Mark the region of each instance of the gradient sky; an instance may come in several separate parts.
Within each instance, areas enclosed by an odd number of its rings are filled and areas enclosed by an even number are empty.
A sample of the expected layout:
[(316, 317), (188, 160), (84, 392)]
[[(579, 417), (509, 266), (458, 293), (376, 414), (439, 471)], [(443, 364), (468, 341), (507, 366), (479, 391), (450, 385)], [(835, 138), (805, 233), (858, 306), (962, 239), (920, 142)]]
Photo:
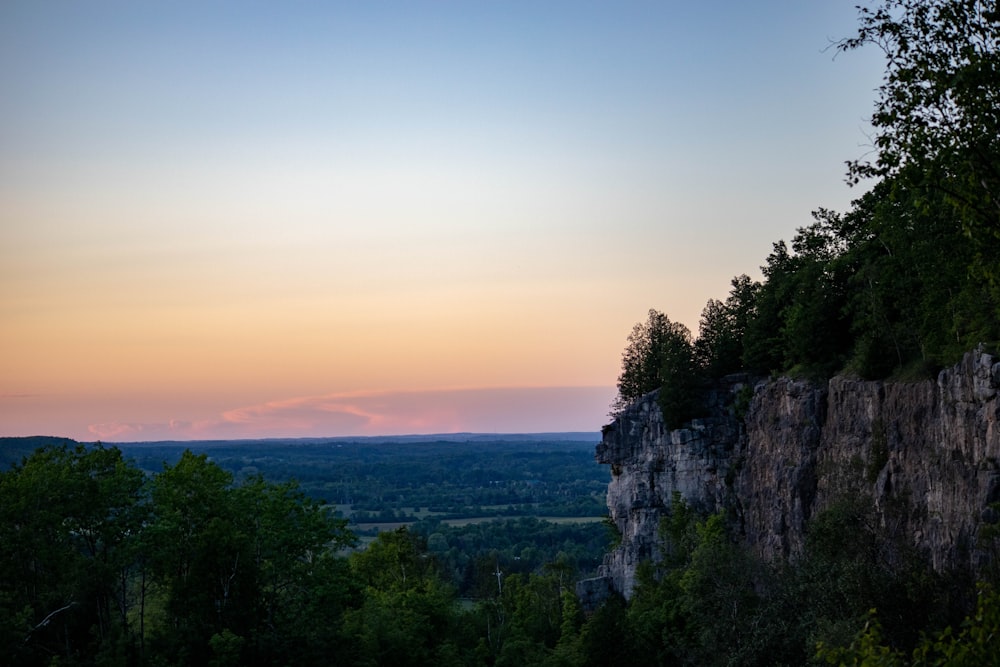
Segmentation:
[(140, 2), (4, 0), (0, 13), (0, 435), (50, 434), (105, 441), (450, 432), (596, 431), (606, 420), (627, 334), (653, 307), (696, 330), (706, 300), (726, 297), (732, 276), (758, 273), (773, 241), (790, 237), (818, 206), (843, 210), (861, 193), (843, 184), (844, 162), (867, 153), (866, 129), (882, 68), (877, 52), (834, 55), (829, 42), (853, 33), (856, 0), (565, 2)]

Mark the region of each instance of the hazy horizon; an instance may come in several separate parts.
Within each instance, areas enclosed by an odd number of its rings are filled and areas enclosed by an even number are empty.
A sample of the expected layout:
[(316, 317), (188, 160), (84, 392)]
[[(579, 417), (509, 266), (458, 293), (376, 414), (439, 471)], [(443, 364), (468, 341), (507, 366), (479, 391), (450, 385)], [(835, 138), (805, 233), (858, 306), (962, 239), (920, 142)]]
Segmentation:
[[(361, 442), (378, 444), (391, 443), (455, 442), (460, 444), (523, 441), (560, 442), (577, 442), (584, 437), (595, 437), (594, 444), (600, 441), (601, 431), (557, 431), (555, 432), (507, 432), (495, 433), (473, 432), (454, 432), (388, 435), (305, 436), (283, 437), (182, 440), (184, 439), (158, 440), (120, 440), (110, 441), (69, 439), (82, 444), (94, 445), (98, 443), (109, 446), (124, 446), (147, 445), (170, 446), (202, 445), (207, 447), (214, 446), (230, 446), (235, 443), (246, 443), (250, 444), (263, 443), (325, 444), (338, 442), (351, 443)], [(43, 434), (35, 434), (31, 436), (0, 436), (0, 440), (36, 439), (62, 439), (66, 436), (51, 436)]]

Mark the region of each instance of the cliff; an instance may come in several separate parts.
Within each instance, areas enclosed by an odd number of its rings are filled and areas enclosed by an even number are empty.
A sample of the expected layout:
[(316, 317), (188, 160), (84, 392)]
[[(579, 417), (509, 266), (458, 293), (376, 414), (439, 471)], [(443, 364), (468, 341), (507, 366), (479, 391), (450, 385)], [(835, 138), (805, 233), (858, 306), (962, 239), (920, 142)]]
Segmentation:
[(822, 385), (785, 378), (756, 382), (745, 376), (732, 376), (710, 389), (704, 417), (671, 431), (664, 423), (655, 392), (644, 396), (605, 428), (595, 457), (613, 471), (607, 495), (610, 517), (622, 535), (621, 544), (606, 556), (598, 579), (580, 583), (580, 592), (585, 601), (611, 589), (630, 598), (638, 562), (658, 555), (658, 524), (675, 491), (691, 505), (708, 512), (724, 508), (732, 510), (746, 545), (764, 560), (793, 559), (801, 553), (810, 518), (842, 497), (857, 496), (871, 498), (883, 530), (896, 531), (921, 552), (936, 570), (982, 568), (989, 555), (975, 541), (981, 526), (998, 520), (990, 504), (1000, 501), (1000, 359), (980, 351), (965, 355), (961, 363), (940, 373), (936, 380), (910, 383), (876, 382), (837, 377)]

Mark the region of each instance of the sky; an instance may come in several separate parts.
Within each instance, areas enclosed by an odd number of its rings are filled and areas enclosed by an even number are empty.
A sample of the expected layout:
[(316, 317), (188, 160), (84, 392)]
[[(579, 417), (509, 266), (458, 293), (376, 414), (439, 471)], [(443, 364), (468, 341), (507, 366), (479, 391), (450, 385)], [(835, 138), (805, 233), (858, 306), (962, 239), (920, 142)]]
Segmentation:
[(468, 1), (277, 2), (4, 0), (0, 10), (0, 435), (55, 435), (95, 441), (367, 435), (416, 433), (597, 431), (607, 420), (627, 335), (652, 307), (696, 331), (708, 299), (724, 299), (736, 274), (756, 276), (774, 241), (790, 238), (818, 207), (844, 211), (861, 192), (844, 184), (845, 163), (870, 151), (867, 129), (883, 67), (878, 52), (836, 54), (830, 43), (851, 35), (857, 24), (856, 0), (720, 0), (716, 2)]

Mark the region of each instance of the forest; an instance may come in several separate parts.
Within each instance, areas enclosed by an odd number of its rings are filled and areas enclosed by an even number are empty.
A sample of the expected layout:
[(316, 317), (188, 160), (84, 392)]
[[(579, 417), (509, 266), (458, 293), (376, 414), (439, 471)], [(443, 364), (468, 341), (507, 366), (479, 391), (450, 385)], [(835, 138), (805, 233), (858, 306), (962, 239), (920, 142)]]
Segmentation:
[[(198, 445), (216, 463), (231, 472), (237, 480), (259, 474), (272, 481), (296, 479), (303, 493), (334, 506), (358, 528), (358, 524), (408, 522), (431, 517), (445, 520), (527, 516), (568, 517), (599, 517), (607, 513), (603, 497), (610, 474), (594, 462), (594, 446), (601, 436), (594, 434), (546, 434), (535, 436), (494, 436), (467, 434), (421, 438), (405, 437), (203, 442)], [(169, 443), (119, 443), (119, 448), (142, 469), (153, 474), (166, 462), (176, 462), (187, 444)]]
[[(545, 477), (556, 467), (556, 447), (535, 457), (506, 455), (509, 466), (481, 474), (471, 462), (452, 461), (444, 478), (457, 486), (437, 498), (407, 487), (391, 457), (373, 447), (370, 459), (301, 467), (236, 453), (182, 451), (143, 462), (119, 448), (61, 442), (35, 448), (0, 474), (0, 649), (7, 664), (24, 665), (989, 665), (1000, 655), (1000, 560), (973, 574), (934, 571), (903, 537), (882, 529), (865, 499), (848, 498), (810, 519), (803, 556), (792, 563), (763, 563), (742, 548), (731, 515), (701, 515), (676, 496), (660, 525), (660, 557), (644, 564), (631, 600), (613, 596), (595, 609), (583, 609), (573, 586), (592, 564), (583, 555), (603, 539), (537, 517), (590, 517), (596, 491), (587, 475)], [(871, 47), (885, 53), (886, 68), (871, 120), (871, 153), (847, 164), (847, 182), (867, 188), (845, 212), (820, 210), (787, 242), (777, 240), (761, 268), (761, 280), (738, 275), (727, 297), (706, 304), (697, 336), (655, 309), (631, 331), (623, 356), (613, 414), (647, 392), (658, 388), (667, 424), (678, 427), (697, 413), (704, 382), (734, 372), (822, 379), (836, 373), (900, 381), (929, 377), (977, 345), (996, 350), (1000, 337), (1000, 19), (996, 3), (983, 0), (884, 0), (859, 10), (858, 33), (836, 44), (838, 53)], [(981, 537), (1000, 544), (997, 504)], [(385, 528), (359, 537), (372, 521), (350, 523), (355, 509)], [(502, 523), (446, 523), (488, 513)], [(387, 472), (379, 488), (365, 483), (377, 468)], [(533, 532), (543, 547), (511, 539)], [(616, 537), (603, 533), (606, 550)]]
[[(118, 448), (57, 442), (37, 449), (0, 473), (0, 561), (6, 574), (0, 582), (0, 645), (12, 664), (424, 664), (477, 662), (498, 649), (501, 635), (511, 630), (505, 609), (495, 607), (501, 595), (526, 597), (526, 601), (508, 600), (511, 613), (518, 604), (545, 604), (546, 637), (557, 633), (563, 596), (570, 596), (582, 567), (593, 571), (609, 544), (608, 529), (601, 521), (556, 523), (526, 516), (449, 525), (437, 515), (376, 531), (364, 546), (335, 508), (305, 494), (295, 481), (272, 482), (243, 470), (240, 480), (205, 454), (170, 447), (172, 460), (150, 475)], [(477, 465), (498, 476), (484, 454)], [(420, 482), (418, 466), (409, 482)], [(601, 470), (588, 452), (591, 469)]]
[[(41, 447), (0, 474), (0, 641), (8, 665), (553, 665), (672, 664), (697, 665), (861, 664), (851, 660), (875, 654), (903, 665), (902, 650), (923, 651), (930, 664), (988, 664), (995, 655), (1000, 608), (994, 571), (987, 572), (978, 592), (962, 573), (934, 573), (904, 540), (879, 529), (871, 507), (859, 500), (843, 502), (812, 520), (804, 557), (794, 564), (761, 563), (741, 548), (726, 512), (702, 517), (676, 495), (661, 525), (661, 558), (643, 565), (631, 600), (613, 596), (597, 608), (584, 610), (574, 591), (585, 552), (611, 547), (603, 523), (585, 524), (600, 531), (581, 543), (580, 531), (529, 516), (449, 527), (437, 518), (379, 531), (363, 548), (346, 519), (301, 491), (293, 481), (271, 482), (256, 474), (239, 480), (207, 456), (186, 450), (154, 474), (145, 473), (116, 447), (59, 444)], [(971, 655), (967, 662), (951, 662), (953, 655)]]

